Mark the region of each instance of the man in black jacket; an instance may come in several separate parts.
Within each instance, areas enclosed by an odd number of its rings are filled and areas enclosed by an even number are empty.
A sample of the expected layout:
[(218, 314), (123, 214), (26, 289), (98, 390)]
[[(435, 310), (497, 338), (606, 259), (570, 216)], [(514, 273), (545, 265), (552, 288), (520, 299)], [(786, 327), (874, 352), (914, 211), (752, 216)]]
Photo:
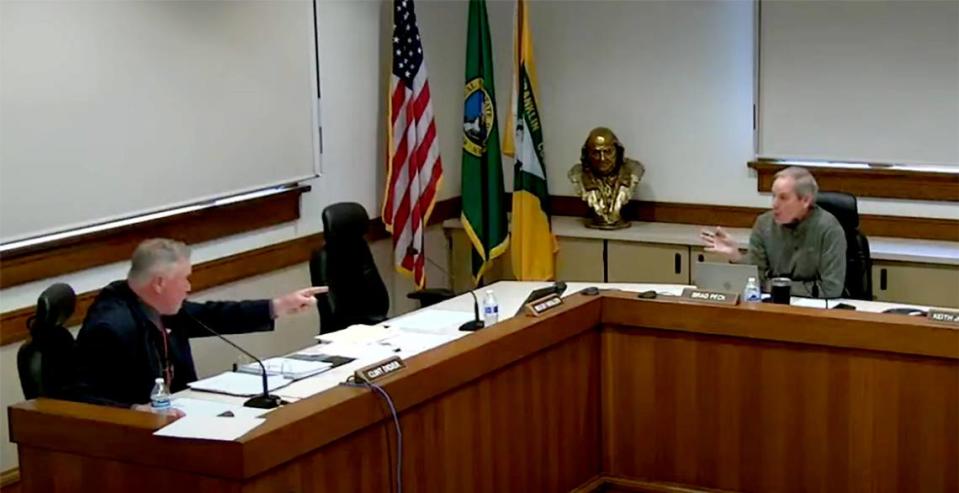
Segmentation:
[(77, 400), (100, 404), (147, 409), (155, 379), (163, 377), (172, 393), (185, 389), (187, 383), (198, 379), (188, 338), (212, 335), (190, 318), (196, 318), (219, 332), (230, 334), (272, 330), (275, 318), (300, 312), (316, 304), (314, 295), (326, 291), (325, 287), (306, 288), (271, 300), (196, 303), (185, 301), (191, 288), (189, 280), (191, 269), (188, 246), (180, 242), (164, 239), (155, 239), (142, 242), (134, 252), (127, 280), (112, 282), (101, 291), (88, 311), (77, 339), (78, 375), (74, 393)]

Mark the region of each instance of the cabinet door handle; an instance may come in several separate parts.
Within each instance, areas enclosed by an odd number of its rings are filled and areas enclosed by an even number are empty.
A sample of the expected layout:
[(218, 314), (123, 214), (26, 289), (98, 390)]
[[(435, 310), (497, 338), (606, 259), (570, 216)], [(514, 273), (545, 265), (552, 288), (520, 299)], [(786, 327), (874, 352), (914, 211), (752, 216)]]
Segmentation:
[(881, 268), (880, 271), (880, 290), (884, 290), (883, 291), (887, 290), (887, 277), (888, 277), (886, 268)]
[(681, 271), (682, 265), (681, 266), (682, 261), (682, 257), (680, 253), (676, 253), (674, 256), (674, 268), (675, 274), (681, 274), (682, 270)]
[(700, 262), (704, 262), (705, 259), (703, 254), (699, 254), (698, 257), (698, 261)]

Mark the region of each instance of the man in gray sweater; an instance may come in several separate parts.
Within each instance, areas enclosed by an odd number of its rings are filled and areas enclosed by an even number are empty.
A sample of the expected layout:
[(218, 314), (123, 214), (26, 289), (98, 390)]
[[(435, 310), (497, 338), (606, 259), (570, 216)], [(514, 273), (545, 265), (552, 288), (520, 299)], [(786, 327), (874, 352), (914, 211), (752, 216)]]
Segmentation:
[(701, 237), (706, 246), (705, 251), (720, 253), (732, 262), (757, 265), (763, 288), (768, 291), (768, 280), (775, 277), (787, 277), (792, 279), (792, 295), (831, 298), (842, 297), (844, 289), (847, 245), (842, 227), (834, 216), (815, 205), (818, 186), (813, 176), (805, 168), (789, 167), (777, 173), (772, 187), (773, 208), (758, 217), (752, 229), (747, 253), (743, 255), (735, 241), (721, 228), (702, 232)]

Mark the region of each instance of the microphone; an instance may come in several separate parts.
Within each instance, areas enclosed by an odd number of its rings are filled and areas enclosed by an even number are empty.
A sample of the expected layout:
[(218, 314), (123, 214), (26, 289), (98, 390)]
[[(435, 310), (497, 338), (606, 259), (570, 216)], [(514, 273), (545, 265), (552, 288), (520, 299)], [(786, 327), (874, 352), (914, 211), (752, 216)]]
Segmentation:
[(566, 283), (563, 281), (556, 281), (553, 287), (555, 294), (560, 295), (561, 295), (566, 291), (567, 287)]
[(472, 295), (474, 302), (474, 320), (466, 322), (459, 327), (459, 331), (475, 331), (481, 329), (485, 327), (484, 321), (480, 319), (479, 310), (479, 306), (478, 299), (473, 289), (468, 292)]
[[(474, 300), (474, 319), (464, 323), (459, 327), (458, 331), (468, 331), (470, 332), (479, 330), (485, 327), (485, 323), (480, 317), (479, 302), (474, 290), (468, 290)], [(432, 265), (449, 278), (452, 279), (451, 275), (445, 268), (434, 261), (424, 254), (424, 258), (426, 262)], [(415, 247), (411, 246), (407, 248), (407, 254), (412, 256), (421, 252)], [(414, 293), (410, 293), (408, 297), (414, 298)], [(451, 296), (453, 294), (450, 290)]]
[(246, 407), (266, 409), (276, 408), (285, 403), (279, 396), (269, 394), (267, 371), (262, 361), (257, 357), (211, 328), (195, 317), (183, 310), (183, 314), (197, 325), (230, 345), (258, 363), (261, 369), (262, 382), (263, 390), (262, 394), (251, 398), (242, 404)]

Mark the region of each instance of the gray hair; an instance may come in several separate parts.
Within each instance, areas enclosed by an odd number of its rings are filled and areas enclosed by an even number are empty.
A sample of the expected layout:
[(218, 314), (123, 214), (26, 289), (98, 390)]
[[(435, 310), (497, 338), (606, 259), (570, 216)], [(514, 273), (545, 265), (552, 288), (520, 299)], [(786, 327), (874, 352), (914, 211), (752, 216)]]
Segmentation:
[(803, 198), (809, 197), (814, 204), (818, 193), (818, 185), (812, 174), (805, 168), (794, 166), (782, 169), (774, 175), (774, 181), (779, 178), (786, 177), (792, 178), (794, 182), (794, 190), (798, 197)]
[(127, 277), (128, 281), (139, 283), (145, 282), (158, 273), (183, 260), (190, 260), (190, 248), (184, 243), (169, 239), (157, 238), (143, 241), (137, 247), (132, 255), (130, 270)]

